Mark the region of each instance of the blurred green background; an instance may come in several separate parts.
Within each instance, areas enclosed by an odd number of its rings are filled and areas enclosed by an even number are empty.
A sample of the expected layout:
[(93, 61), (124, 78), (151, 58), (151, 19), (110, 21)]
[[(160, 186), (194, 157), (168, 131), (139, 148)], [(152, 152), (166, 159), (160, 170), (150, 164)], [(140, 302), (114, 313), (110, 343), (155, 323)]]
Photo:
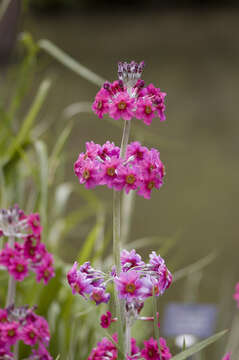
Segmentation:
[[(22, 3), (16, 1), (10, 12), (9, 7), (0, 23), (0, 57), (2, 61), (0, 82), (1, 113), (0, 124), (2, 184), (1, 202), (11, 206), (11, 200), (41, 211), (46, 225), (45, 240), (56, 254), (60, 272), (64, 274), (68, 264), (72, 263), (87, 241), (93, 243), (92, 248), (84, 251), (99, 262), (106, 258), (110, 251), (107, 247), (111, 240), (111, 192), (103, 189), (87, 192), (79, 185), (73, 171), (73, 164), (86, 141), (92, 140), (99, 143), (109, 140), (120, 143), (122, 131), (114, 122), (98, 119), (89, 109), (97, 90), (97, 86), (79, 76), (41, 49), (34, 48), (40, 39), (48, 39), (76, 60), (109, 81), (117, 78), (117, 61), (144, 60), (146, 65), (143, 75), (146, 84), (152, 82), (167, 93), (167, 120), (164, 124), (154, 120), (150, 128), (146, 129), (135, 121), (133, 125), (132, 139), (139, 139), (148, 146), (159, 148), (167, 172), (165, 184), (159, 192), (154, 192), (151, 201), (135, 198), (128, 243), (143, 238), (143, 253), (160, 249), (173, 273), (214, 252), (218, 255), (208, 266), (191, 276), (190, 272), (174, 285), (160, 301), (160, 310), (169, 301), (195, 301), (218, 304), (221, 308), (218, 324), (219, 329), (229, 327), (236, 311), (232, 297), (234, 286), (239, 277), (238, 254), (238, 185), (239, 181), (238, 152), (238, 98), (239, 27), (237, 2), (185, 1), (178, 6), (176, 1), (167, 4), (151, 0), (146, 4), (140, 1), (102, 2), (91, 1), (35, 0)], [(50, 79), (51, 85), (39, 112), (27, 131), (28, 140), (11, 144), (18, 135), (25, 115), (34, 100), (40, 84), (44, 78)], [(59, 306), (55, 305), (53, 292), (50, 304), (51, 316), (46, 306), (43, 310), (52, 318), (53, 332), (57, 327), (55, 318), (63, 311), (63, 315), (70, 324), (71, 303), (76, 301), (69, 292), (61, 293), (60, 286), (66, 286), (64, 277), (60, 275), (54, 286), (59, 290)], [(208, 353), (211, 359), (219, 359), (226, 347), (225, 341), (215, 345)], [(80, 335), (81, 343), (76, 338), (74, 346), (80, 346), (90, 334)], [(23, 30), (29, 32), (34, 40), (27, 35), (19, 40), (19, 35)], [(82, 315), (87, 323), (94, 323), (94, 319), (89, 320), (89, 316)], [(53, 341), (52, 348), (56, 356), (58, 345)], [(64, 337), (63, 325), (56, 330)], [(25, 181), (18, 182), (18, 170)], [(48, 168), (41, 167), (47, 160)], [(90, 344), (96, 344), (94, 335)], [(6, 123), (11, 124), (9, 133)], [(86, 305), (78, 304), (80, 310)], [(72, 341), (69, 334), (68, 345)]]

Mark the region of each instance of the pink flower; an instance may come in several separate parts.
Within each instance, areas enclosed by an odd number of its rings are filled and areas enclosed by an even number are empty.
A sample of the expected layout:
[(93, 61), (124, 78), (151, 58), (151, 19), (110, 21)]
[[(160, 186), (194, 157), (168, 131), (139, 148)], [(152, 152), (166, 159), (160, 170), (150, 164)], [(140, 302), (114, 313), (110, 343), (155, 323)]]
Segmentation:
[(139, 162), (146, 159), (145, 158), (148, 153), (148, 149), (140, 144), (140, 143), (136, 141), (131, 143), (127, 146), (127, 158), (132, 157), (138, 162)]
[(101, 182), (100, 182), (102, 185), (106, 185), (110, 188), (112, 188), (114, 184), (116, 179), (117, 179), (117, 175), (118, 169), (122, 161), (116, 157), (113, 157), (108, 160), (106, 160), (102, 166), (102, 175)]
[(8, 314), (6, 309), (0, 309), (0, 324), (2, 324), (8, 322)]
[(140, 188), (137, 193), (137, 194), (142, 196), (146, 199), (150, 199), (151, 193), (153, 188), (155, 188), (159, 189), (162, 185), (162, 181), (159, 177), (154, 175), (149, 175), (151, 176), (144, 176), (146, 177), (142, 180)]
[(127, 92), (123, 92), (125, 93), (121, 93), (116, 97), (111, 100), (113, 101), (109, 109), (109, 116), (114, 119), (117, 120), (121, 118), (125, 120), (131, 120), (134, 115), (133, 111), (134, 109), (134, 99), (129, 96)]
[(105, 289), (101, 287), (97, 287), (99, 288), (94, 288), (90, 295), (91, 300), (95, 301), (96, 305), (98, 305), (102, 303), (108, 303), (110, 298), (110, 294), (108, 293), (106, 293)]
[(19, 333), (18, 328), (19, 330), (19, 325), (17, 322), (13, 321), (13, 322), (2, 325), (2, 327), (3, 341), (7, 343), (9, 345), (14, 345), (17, 341), (19, 338)]
[(136, 190), (140, 185), (141, 184), (140, 175), (136, 168), (133, 168), (129, 166), (119, 167), (118, 174), (117, 178), (114, 183), (114, 188), (117, 190), (121, 190), (124, 188), (127, 194), (128, 194), (130, 190)]
[(152, 121), (152, 119), (156, 117), (155, 112), (156, 109), (155, 108), (151, 100), (146, 98), (147, 99), (142, 98), (142, 99), (138, 101), (137, 105), (137, 109), (135, 115), (137, 119), (143, 120), (146, 125), (150, 125)]
[(24, 326), (21, 332), (21, 338), (25, 344), (32, 346), (34, 346), (37, 342), (38, 338), (37, 329), (31, 324), (27, 324), (29, 325)]
[(42, 229), (42, 227), (40, 225), (40, 217), (38, 213), (34, 213), (36, 214), (30, 214), (27, 218), (28, 224), (30, 227), (33, 233), (33, 235), (37, 237), (41, 235)]
[(99, 183), (100, 178), (99, 177), (98, 167), (96, 163), (92, 161), (86, 160), (83, 165), (80, 174), (80, 176), (78, 176), (80, 184), (85, 184), (85, 186), (88, 190), (89, 189), (96, 187)]
[(142, 282), (140, 278), (140, 274), (133, 270), (132, 271), (124, 272), (120, 273), (119, 276), (114, 279), (115, 285), (116, 283), (117, 290), (119, 294), (119, 297), (124, 299), (129, 300), (140, 297), (142, 293)]
[(144, 263), (141, 259), (141, 255), (137, 254), (135, 250), (133, 249), (130, 251), (128, 251), (124, 249), (124, 250), (121, 251), (120, 259), (122, 268), (123, 271), (127, 271), (132, 268), (136, 267), (140, 267), (144, 265)]
[(12, 259), (11, 258), (11, 263), (9, 266), (9, 273), (16, 279), (14, 280), (22, 281), (28, 274), (28, 264), (27, 260), (23, 257), (22, 257), (17, 256)]
[(107, 113), (108, 113), (109, 108), (108, 97), (109, 99), (109, 94), (106, 90), (102, 88), (98, 93), (95, 98), (95, 100), (92, 106), (92, 110), (96, 113), (99, 118), (103, 118), (103, 115)]
[(50, 279), (55, 276), (53, 265), (53, 257), (50, 253), (46, 253), (41, 262), (39, 266), (38, 265), (36, 269), (37, 277), (37, 282), (39, 282), (43, 279), (44, 284), (47, 284)]
[(141, 356), (146, 360), (161, 360), (160, 355), (160, 353), (158, 347), (157, 341), (152, 338), (151, 337), (148, 341), (144, 341), (144, 347), (141, 351)]
[(105, 315), (104, 313), (101, 317), (101, 319), (100, 324), (102, 328), (108, 328), (112, 322), (112, 316), (111, 312), (107, 311)]

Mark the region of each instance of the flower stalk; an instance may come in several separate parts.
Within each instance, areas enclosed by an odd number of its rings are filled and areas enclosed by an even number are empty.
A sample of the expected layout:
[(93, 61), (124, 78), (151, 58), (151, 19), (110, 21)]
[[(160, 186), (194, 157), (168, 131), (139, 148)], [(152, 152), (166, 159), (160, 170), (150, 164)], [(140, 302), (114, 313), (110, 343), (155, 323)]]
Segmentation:
[[(8, 286), (8, 290), (6, 302), (6, 307), (11, 306), (9, 305), (14, 305), (15, 301), (16, 289), (16, 281), (13, 276), (9, 275)], [(12, 248), (13, 248), (14, 244), (14, 236), (10, 236), (9, 239), (9, 247)]]

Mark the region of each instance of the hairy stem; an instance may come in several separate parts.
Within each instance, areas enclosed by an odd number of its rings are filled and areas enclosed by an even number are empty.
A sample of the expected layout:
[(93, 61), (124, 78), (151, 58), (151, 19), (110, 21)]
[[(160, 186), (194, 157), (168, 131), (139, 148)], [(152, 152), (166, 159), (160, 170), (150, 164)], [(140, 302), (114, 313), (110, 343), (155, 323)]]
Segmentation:
[[(116, 272), (117, 276), (120, 273), (121, 269), (120, 259), (121, 243), (121, 193), (114, 190), (113, 197), (113, 252), (114, 260), (116, 268)], [(118, 298), (116, 290), (115, 292), (116, 312), (118, 319), (118, 344), (119, 348), (118, 355), (118, 360), (123, 360), (125, 351), (123, 349), (125, 342), (125, 335), (123, 329), (125, 321), (124, 303)], [(130, 131), (130, 121), (125, 121), (124, 126), (123, 134), (121, 144), (120, 157), (124, 157), (126, 152)]]
[[(15, 303), (16, 285), (16, 281), (13, 276), (9, 275), (8, 288), (8, 290), (6, 302), (6, 307), (7, 307)], [(9, 236), (9, 241), (8, 243), (11, 248), (14, 246), (14, 238), (12, 235), (10, 238)]]
[(125, 337), (125, 357), (127, 360), (127, 355), (131, 356), (131, 325), (129, 319), (126, 319)]

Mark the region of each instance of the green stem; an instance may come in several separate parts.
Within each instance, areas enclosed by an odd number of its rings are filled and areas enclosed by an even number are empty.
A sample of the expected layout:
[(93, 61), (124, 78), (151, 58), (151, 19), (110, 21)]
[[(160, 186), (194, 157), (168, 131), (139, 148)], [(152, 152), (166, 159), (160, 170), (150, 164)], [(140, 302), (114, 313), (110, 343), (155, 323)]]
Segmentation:
[[(7, 298), (6, 303), (6, 307), (7, 307), (14, 304), (15, 303), (16, 285), (16, 281), (13, 276), (9, 275), (8, 288)], [(12, 248), (13, 248), (14, 244), (14, 237), (12, 236), (10, 237), (9, 238), (9, 247)]]
[[(121, 270), (120, 258), (121, 244), (121, 231), (120, 233), (121, 225), (121, 192), (115, 191), (114, 189), (113, 198), (113, 255), (115, 263), (116, 269), (116, 274), (119, 274)], [(125, 313), (124, 308), (125, 304), (118, 298), (116, 290), (115, 292), (116, 312), (118, 319), (118, 345), (120, 350), (118, 353), (118, 360), (124, 360), (124, 351), (122, 351), (125, 344), (125, 335), (123, 329), (125, 322)], [(124, 157), (126, 152), (130, 131), (130, 121), (125, 121), (124, 126), (123, 134), (121, 144), (120, 157)]]
[(125, 357), (127, 360), (127, 355), (131, 356), (131, 324), (128, 318), (127, 320), (126, 318), (125, 338)]

